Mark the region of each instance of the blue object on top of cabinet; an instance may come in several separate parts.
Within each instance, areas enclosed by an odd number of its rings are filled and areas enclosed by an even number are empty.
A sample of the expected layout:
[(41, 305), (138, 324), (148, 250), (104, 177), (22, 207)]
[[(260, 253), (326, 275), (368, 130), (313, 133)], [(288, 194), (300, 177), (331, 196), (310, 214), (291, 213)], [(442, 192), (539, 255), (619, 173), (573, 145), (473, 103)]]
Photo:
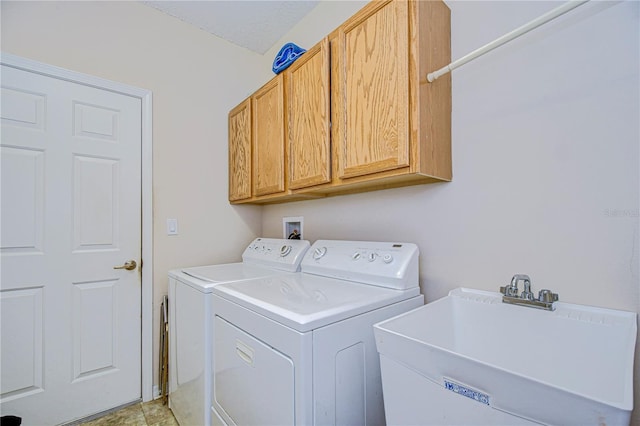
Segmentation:
[(272, 69), (275, 74), (278, 74), (283, 71), (288, 67), (301, 55), (307, 51), (293, 43), (286, 43), (280, 50), (276, 56), (274, 60)]

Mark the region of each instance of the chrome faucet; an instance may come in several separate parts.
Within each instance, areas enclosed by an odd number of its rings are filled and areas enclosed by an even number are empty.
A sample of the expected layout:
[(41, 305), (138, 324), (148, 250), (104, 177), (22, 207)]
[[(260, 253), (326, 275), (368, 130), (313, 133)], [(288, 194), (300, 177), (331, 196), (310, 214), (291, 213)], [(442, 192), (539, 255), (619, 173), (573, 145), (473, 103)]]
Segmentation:
[[(531, 280), (528, 275), (520, 274), (515, 274), (511, 280), (510, 284), (507, 286), (500, 287), (500, 291), (503, 295), (502, 302), (507, 303), (526, 306), (553, 311), (555, 307), (553, 303), (558, 300), (558, 294), (554, 293), (547, 289), (540, 290), (537, 298), (535, 298), (533, 293), (531, 290)], [(518, 281), (524, 281), (524, 291), (518, 296)]]

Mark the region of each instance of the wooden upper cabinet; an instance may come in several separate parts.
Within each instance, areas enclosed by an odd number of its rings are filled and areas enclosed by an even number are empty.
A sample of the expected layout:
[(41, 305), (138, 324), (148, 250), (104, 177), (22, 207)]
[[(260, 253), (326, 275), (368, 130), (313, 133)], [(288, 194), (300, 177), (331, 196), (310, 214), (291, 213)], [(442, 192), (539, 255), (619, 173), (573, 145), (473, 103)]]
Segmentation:
[(329, 39), (325, 39), (308, 51), (285, 71), (288, 115), (289, 180), (289, 189), (298, 189), (330, 182), (331, 178), (331, 162), (330, 115), (330, 64)]
[(251, 165), (251, 100), (249, 98), (230, 111), (228, 118), (229, 144), (229, 201), (237, 201), (251, 198), (252, 194)]
[(350, 178), (409, 166), (410, 143), (409, 114), (409, 32), (408, 5), (406, 1), (382, 1), (372, 3), (338, 29), (337, 87), (337, 116), (341, 130), (337, 144), (339, 160), (338, 174), (340, 178)]
[[(369, 3), (286, 69), (251, 96), (251, 107), (247, 117), (234, 109), (230, 117), (230, 200), (240, 203), (271, 203), (427, 183), (452, 180), (451, 143), (451, 75), (446, 75), (429, 84), (427, 74), (450, 63), (450, 10), (443, 1), (377, 0)], [(251, 137), (251, 169), (247, 167), (247, 140), (239, 130), (247, 120), (252, 123)], [(245, 184), (250, 181), (252, 185), (249, 197)]]
[(284, 90), (283, 75), (279, 74), (251, 96), (253, 120), (253, 192), (254, 196), (261, 196), (285, 192), (285, 159)]

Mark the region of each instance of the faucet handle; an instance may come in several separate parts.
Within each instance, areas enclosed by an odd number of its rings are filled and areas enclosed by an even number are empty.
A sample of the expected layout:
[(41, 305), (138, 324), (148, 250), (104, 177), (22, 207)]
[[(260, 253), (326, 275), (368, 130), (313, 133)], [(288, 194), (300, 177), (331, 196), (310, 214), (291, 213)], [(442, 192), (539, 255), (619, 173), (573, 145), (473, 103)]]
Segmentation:
[(517, 281), (516, 283), (512, 282), (512, 283), (506, 286), (501, 286), (500, 288), (500, 292), (504, 295), (510, 297), (517, 297), (518, 295), (518, 290)]
[(519, 297), (518, 282), (520, 280), (524, 281), (525, 289), (522, 298), (529, 299), (533, 299), (533, 296), (530, 291), (530, 279), (528, 275), (521, 274), (517, 274), (513, 276), (509, 285), (500, 287), (501, 293), (508, 297)]
[(545, 289), (543, 289), (539, 291), (538, 295), (538, 299), (540, 302), (551, 303), (559, 300), (558, 295), (557, 293), (553, 293), (551, 290)]

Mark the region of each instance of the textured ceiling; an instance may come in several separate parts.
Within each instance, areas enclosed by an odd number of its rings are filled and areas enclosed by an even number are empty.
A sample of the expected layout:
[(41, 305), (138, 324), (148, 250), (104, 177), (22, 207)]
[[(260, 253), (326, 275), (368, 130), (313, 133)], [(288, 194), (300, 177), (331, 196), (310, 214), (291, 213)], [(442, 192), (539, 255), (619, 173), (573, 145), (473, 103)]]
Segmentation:
[(188, 0), (178, 1), (142, 1), (142, 3), (162, 11), (224, 39), (258, 53), (263, 54), (267, 51), (303, 17), (315, 7), (319, 1), (303, 0), (298, 1), (246, 0), (227, 1), (209, 0), (196, 1)]

